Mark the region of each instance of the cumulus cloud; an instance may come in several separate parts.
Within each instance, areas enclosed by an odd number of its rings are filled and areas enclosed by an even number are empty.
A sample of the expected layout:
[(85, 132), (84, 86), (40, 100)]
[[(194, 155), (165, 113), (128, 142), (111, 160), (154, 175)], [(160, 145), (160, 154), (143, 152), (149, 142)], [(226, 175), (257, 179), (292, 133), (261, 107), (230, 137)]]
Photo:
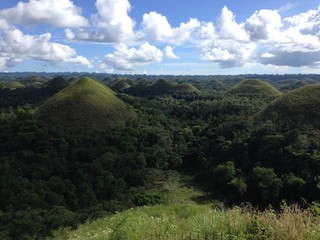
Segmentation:
[(248, 36), (246, 32), (243, 27), (243, 24), (239, 24), (235, 21), (235, 17), (233, 13), (225, 6), (224, 6), (221, 12), (219, 20), (220, 26), (220, 37), (224, 39), (233, 39), (242, 41), (243, 40), (248, 40)]
[(252, 62), (253, 60), (256, 47), (254, 43), (240, 43), (234, 40), (218, 40), (214, 41), (209, 41), (201, 45), (201, 59), (207, 61), (212, 61), (218, 63), (221, 68), (225, 68), (238, 67), (243, 66)]
[(1, 67), (11, 67), (21, 62), (26, 59), (33, 59), (53, 63), (51, 64), (70, 63), (74, 63), (81, 64), (88, 67), (93, 67), (89, 60), (82, 56), (77, 55), (75, 50), (66, 45), (51, 42), (51, 33), (46, 33), (38, 36), (24, 35), (20, 30), (12, 28), (14, 29), (7, 30), (0, 32), (0, 61)]
[(122, 43), (117, 45), (114, 52), (106, 55), (104, 61), (99, 66), (104, 69), (109, 71), (116, 70), (123, 70), (127, 71), (129, 70), (133, 70), (137, 67), (154, 63), (162, 61), (165, 58), (171, 58), (173, 59), (178, 58), (173, 52), (173, 48), (169, 46), (165, 47), (163, 51), (152, 45), (146, 42), (139, 47), (140, 48), (129, 47)]
[(173, 59), (179, 59), (179, 57), (173, 52), (174, 48), (170, 46), (166, 46), (164, 49), (163, 53), (166, 58)]
[(55, 27), (67, 27), (71, 28), (76, 27), (84, 27), (88, 25), (88, 20), (81, 16), (81, 9), (73, 4), (73, 2), (69, 0), (29, 0), (29, 2), (19, 2), (16, 6), (12, 8), (6, 9), (0, 11), (0, 16), (5, 19), (6, 19), (11, 23), (23, 25), (49, 24)]
[(300, 67), (304, 66), (311, 67), (319, 67), (320, 57), (320, 6), (318, 9), (299, 14), (292, 17), (285, 18), (283, 21), (283, 26), (280, 31), (285, 39), (284, 41), (276, 41), (270, 38), (269, 41), (273, 43), (268, 47), (268, 51), (273, 57), (266, 57), (262, 54), (259, 59), (262, 64), (268, 64), (278, 66), (283, 66)]
[(192, 18), (186, 23), (181, 23), (179, 27), (173, 28), (168, 21), (166, 17), (156, 12), (152, 12), (144, 14), (142, 23), (141, 24), (142, 28), (138, 34), (140, 39), (152, 41), (164, 42), (171, 43), (180, 44), (185, 42), (191, 40), (193, 36), (200, 27), (201, 26), (200, 22), (196, 19)]
[(76, 32), (71, 31), (73, 30), (68, 29), (65, 36), (69, 39), (88, 41), (105, 42), (122, 42), (131, 41), (134, 35), (133, 30), (135, 23), (128, 14), (131, 8), (131, 6), (128, 0), (97, 0), (95, 4), (97, 12), (92, 18), (93, 28), (83, 28)]
[(167, 38), (171, 38), (173, 34), (173, 30), (171, 26), (166, 17), (156, 12), (151, 12), (143, 15), (142, 28), (142, 32), (146, 35), (145, 37), (150, 39), (154, 41), (163, 41)]
[(272, 39), (278, 41), (280, 41), (282, 37), (281, 28), (283, 25), (281, 17), (277, 10), (261, 10), (260, 11), (256, 11), (250, 18), (246, 20), (244, 27), (247, 32), (250, 36), (250, 39), (254, 41), (263, 40), (267, 40)]
[(237, 23), (233, 14), (230, 10), (225, 7), (222, 9), (219, 20), (219, 28), (217, 28), (211, 23), (202, 24), (198, 35), (201, 41), (198, 45), (201, 51), (201, 56), (202, 60), (211, 61), (219, 64), (222, 68), (243, 66), (249, 64), (258, 64), (278, 66), (300, 67), (304, 66), (311, 67), (319, 67), (320, 59), (320, 5), (318, 9), (299, 14), (295, 16), (283, 19), (277, 10), (270, 10), (264, 9), (256, 12), (243, 23)]

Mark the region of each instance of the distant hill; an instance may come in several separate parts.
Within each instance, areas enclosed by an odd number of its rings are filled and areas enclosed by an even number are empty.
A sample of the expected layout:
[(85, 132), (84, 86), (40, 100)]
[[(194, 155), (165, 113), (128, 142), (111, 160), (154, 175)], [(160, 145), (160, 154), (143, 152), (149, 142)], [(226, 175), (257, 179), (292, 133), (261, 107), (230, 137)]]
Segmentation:
[(151, 92), (155, 94), (162, 94), (169, 93), (172, 89), (175, 84), (175, 83), (172, 82), (164, 79), (160, 79), (154, 83), (151, 87)]
[(6, 88), (11, 89), (9, 90), (14, 90), (20, 88), (25, 88), (25, 85), (17, 81), (11, 81), (6, 83)]
[(273, 86), (270, 84), (261, 80), (253, 79), (251, 80), (244, 80), (232, 87), (227, 93), (228, 94), (242, 95), (261, 96), (268, 97), (272, 98), (280, 96), (282, 93)]
[(63, 89), (69, 85), (70, 84), (69, 81), (64, 78), (60, 76), (58, 76), (49, 81), (45, 84), (44, 89), (50, 93), (55, 93)]
[(270, 104), (256, 116), (256, 120), (260, 121), (271, 120), (280, 126), (286, 128), (298, 126), (298, 125), (309, 124), (319, 128), (320, 126), (320, 84), (314, 84), (310, 85), (307, 85), (297, 89), (291, 91), (285, 94), (279, 98), (275, 100)]
[(127, 120), (133, 119), (136, 115), (127, 105), (115, 96), (114, 92), (101, 82), (88, 77), (85, 77), (80, 80), (65, 88), (51, 97), (35, 112), (35, 116), (47, 123), (71, 128), (78, 127), (82, 127), (88, 129), (115, 127), (123, 126)]
[(114, 91), (119, 91), (121, 92), (134, 86), (134, 84), (131, 80), (124, 78), (118, 78), (113, 81), (112, 81), (110, 85), (111, 85), (112, 89), (116, 90)]
[(189, 83), (181, 83), (179, 84), (178, 84), (174, 86), (173, 85), (172, 91), (177, 92), (200, 92), (195, 86)]
[(163, 79), (159, 79), (161, 80), (156, 81), (150, 88), (151, 93), (155, 95), (168, 94), (178, 92), (199, 92), (199, 90), (191, 84), (189, 83), (183, 83), (177, 84), (173, 82)]

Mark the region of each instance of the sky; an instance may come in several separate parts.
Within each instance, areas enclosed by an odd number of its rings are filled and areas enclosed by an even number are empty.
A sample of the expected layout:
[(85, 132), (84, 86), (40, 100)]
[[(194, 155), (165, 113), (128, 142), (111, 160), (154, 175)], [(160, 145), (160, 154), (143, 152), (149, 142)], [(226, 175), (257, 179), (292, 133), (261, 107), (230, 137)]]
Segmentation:
[(320, 73), (320, 7), (319, 0), (271, 0), (263, 1), (241, 0), (91, 0), (0, 0), (0, 71), (7, 72), (25, 71), (54, 72), (93, 72), (125, 74), (171, 74), (175, 75), (258, 74)]

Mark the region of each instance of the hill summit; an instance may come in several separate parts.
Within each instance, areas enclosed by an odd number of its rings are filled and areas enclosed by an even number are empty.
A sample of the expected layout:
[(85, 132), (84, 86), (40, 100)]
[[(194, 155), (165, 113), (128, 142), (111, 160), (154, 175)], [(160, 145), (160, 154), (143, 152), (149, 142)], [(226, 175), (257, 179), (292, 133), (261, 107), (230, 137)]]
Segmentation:
[(183, 83), (177, 84), (164, 79), (160, 79), (154, 83), (155, 84), (151, 86), (151, 92), (154, 94), (167, 94), (179, 92), (200, 92), (196, 87), (189, 83)]
[(318, 128), (320, 127), (320, 84), (314, 84), (310, 85), (307, 85), (297, 89), (291, 91), (285, 94), (271, 103), (255, 117), (258, 120), (270, 120), (274, 122), (280, 126), (285, 128), (299, 126), (297, 125), (309, 124), (314, 126)]
[(35, 112), (35, 116), (40, 119), (49, 124), (53, 124), (69, 128), (80, 127), (88, 129), (95, 129), (112, 128), (122, 126), (125, 124), (126, 120), (134, 118), (135, 114), (127, 105), (115, 96), (114, 92), (101, 82), (88, 77), (84, 77), (55, 94), (51, 97)]
[(280, 96), (282, 93), (273, 86), (270, 84), (261, 80), (255, 79), (252, 79), (248, 80), (244, 80), (232, 87), (227, 93), (228, 94), (242, 95), (261, 96), (273, 98)]

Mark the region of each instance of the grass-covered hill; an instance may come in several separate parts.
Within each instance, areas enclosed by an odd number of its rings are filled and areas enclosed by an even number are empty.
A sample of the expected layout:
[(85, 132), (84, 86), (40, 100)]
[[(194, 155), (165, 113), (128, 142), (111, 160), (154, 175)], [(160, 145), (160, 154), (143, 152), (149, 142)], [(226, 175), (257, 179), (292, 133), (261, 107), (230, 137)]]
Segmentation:
[(6, 84), (6, 88), (11, 89), (9, 90), (14, 90), (20, 88), (25, 88), (25, 85), (17, 81), (11, 81)]
[(160, 79), (157, 81), (152, 85), (150, 91), (151, 89), (152, 94), (158, 95), (162, 94), (166, 94), (178, 92), (199, 92), (199, 91), (196, 87), (189, 83), (183, 83), (177, 84), (173, 82), (164, 79)]
[(271, 103), (255, 117), (258, 120), (271, 120), (276, 123), (280, 126), (285, 128), (292, 127), (305, 124), (310, 124), (318, 128), (320, 127), (320, 84), (312, 84), (296, 89), (285, 94)]
[(128, 89), (134, 86), (134, 84), (128, 79), (116, 79), (112, 84), (111, 86), (114, 90), (122, 92), (123, 91), (126, 89)]
[(135, 113), (123, 102), (115, 96), (114, 92), (101, 82), (88, 77), (85, 77), (80, 80), (65, 88), (51, 97), (35, 112), (35, 116), (47, 123), (65, 127), (83, 127), (87, 129), (103, 128), (123, 126), (127, 120), (129, 120), (135, 117)]
[(199, 90), (193, 85), (189, 83), (181, 83), (176, 85), (171, 89), (175, 92), (199, 92)]
[(261, 80), (251, 79), (249, 80), (244, 80), (239, 83), (235, 85), (228, 91), (227, 90), (227, 94), (241, 95), (248, 96), (261, 96), (266, 97), (273, 98), (277, 97), (281, 95), (281, 92), (275, 88), (275, 87), (268, 83)]
[(69, 85), (70, 84), (68, 80), (60, 76), (58, 76), (54, 78), (46, 83), (44, 87), (45, 90), (51, 93), (55, 93), (63, 89)]
[(168, 93), (172, 90), (175, 85), (173, 82), (164, 79), (160, 79), (154, 83), (151, 88), (151, 91), (156, 94), (163, 94)]

